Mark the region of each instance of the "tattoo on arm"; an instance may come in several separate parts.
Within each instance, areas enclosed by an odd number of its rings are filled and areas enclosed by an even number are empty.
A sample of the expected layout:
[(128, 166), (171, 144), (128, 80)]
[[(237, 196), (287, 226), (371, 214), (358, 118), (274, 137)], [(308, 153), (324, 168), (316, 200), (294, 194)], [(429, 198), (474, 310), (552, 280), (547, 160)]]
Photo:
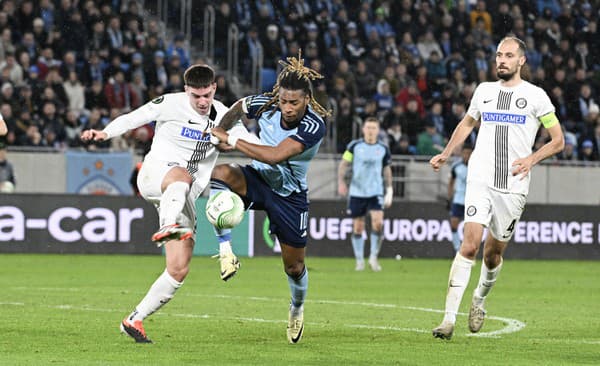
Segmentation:
[(225, 114), (222, 118), (219, 127), (220, 127), (227, 131), (242, 117), (243, 113), (242, 105), (243, 101), (242, 100), (238, 100)]

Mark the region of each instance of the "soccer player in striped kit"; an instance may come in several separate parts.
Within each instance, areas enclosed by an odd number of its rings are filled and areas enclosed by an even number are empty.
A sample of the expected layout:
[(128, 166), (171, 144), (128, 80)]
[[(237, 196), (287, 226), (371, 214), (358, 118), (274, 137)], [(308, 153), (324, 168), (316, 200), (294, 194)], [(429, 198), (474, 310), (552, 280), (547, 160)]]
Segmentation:
[[(214, 70), (207, 65), (193, 65), (184, 72), (185, 92), (171, 93), (160, 96), (131, 112), (118, 117), (101, 130), (85, 130), (81, 136), (84, 141), (101, 141), (114, 137), (156, 120), (155, 133), (150, 151), (146, 156), (138, 175), (137, 184), (142, 197), (158, 208), (160, 229), (151, 237), (158, 246), (164, 246), (166, 255), (166, 269), (156, 280), (133, 312), (121, 322), (121, 330), (139, 343), (150, 343), (143, 326), (142, 321), (170, 301), (184, 282), (193, 253), (196, 212), (195, 202), (207, 185), (218, 156), (218, 150), (210, 141), (209, 129), (218, 125), (228, 108), (214, 98), (216, 87)], [(255, 135), (251, 135), (239, 121), (229, 132), (239, 138), (258, 141)], [(219, 148), (228, 150), (223, 143)]]
[[(478, 332), (482, 327), (485, 315), (484, 302), (496, 280), (502, 266), (502, 257), (525, 206), (530, 180), (530, 171), (535, 164), (561, 151), (564, 146), (564, 137), (554, 107), (545, 91), (521, 78), (521, 69), (525, 63), (526, 45), (521, 39), (509, 36), (501, 40), (497, 47), (496, 62), (498, 81), (481, 83), (474, 92), (468, 112), (456, 128), (443, 152), (429, 160), (432, 167), (436, 172), (448, 160), (453, 150), (464, 141), (480, 120), (480, 126), (475, 148), (469, 161), (465, 202), (465, 214), (464, 237), (459, 251), (456, 255), (450, 270), (444, 317), (442, 323), (432, 331), (434, 337), (448, 339), (452, 337), (460, 303), (469, 280), (472, 267), (482, 239), (484, 227), (488, 227), (479, 281), (472, 298), (468, 323), (471, 332)], [(540, 125), (547, 129), (551, 139), (537, 151), (531, 152)]]

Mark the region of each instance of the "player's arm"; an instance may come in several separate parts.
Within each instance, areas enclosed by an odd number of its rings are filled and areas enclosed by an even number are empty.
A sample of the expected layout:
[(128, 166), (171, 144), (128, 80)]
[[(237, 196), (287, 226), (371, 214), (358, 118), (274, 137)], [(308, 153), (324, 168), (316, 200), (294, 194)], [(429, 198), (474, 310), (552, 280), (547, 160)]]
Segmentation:
[(223, 130), (227, 130), (231, 129), (234, 125), (245, 113), (243, 109), (243, 105), (245, 98), (242, 98), (233, 104), (221, 119), (219, 125)]
[(353, 156), (352, 152), (346, 150), (343, 155), (341, 160), (338, 166), (337, 178), (338, 184), (338, 194), (342, 196), (346, 196), (348, 192), (348, 188), (344, 179), (347, 172), (349, 166), (352, 160)]
[(6, 123), (3, 119), (1, 115), (0, 116), (0, 136), (3, 136), (7, 134), (8, 133), (8, 129)]
[(522, 175), (521, 180), (528, 174), (532, 167), (541, 161), (562, 151), (565, 143), (562, 129), (554, 112), (541, 116), (540, 120), (549, 133), (551, 140), (544, 145), (539, 149), (527, 157), (515, 160), (512, 165), (512, 171), (513, 175)]
[(471, 133), (477, 122), (477, 121), (467, 113), (459, 123), (455, 129), (448, 143), (442, 152), (431, 159), (430, 163), (434, 171), (439, 171), (440, 167), (446, 162), (451, 155), (455, 148), (465, 141), (465, 140)]
[(267, 164), (274, 165), (290, 158), (303, 152), (305, 148), (303, 144), (289, 137), (288, 137), (276, 146), (268, 146), (255, 144), (238, 138), (235, 142), (228, 138), (227, 140), (230, 145), (250, 158), (260, 161)]
[(116, 136), (119, 136), (132, 129), (139, 127), (155, 120), (158, 116), (158, 110), (148, 104), (147, 104), (129, 113), (120, 116), (116, 118), (111, 122), (102, 130), (96, 130), (92, 129), (83, 131), (81, 137), (82, 140), (87, 141), (103, 141)]

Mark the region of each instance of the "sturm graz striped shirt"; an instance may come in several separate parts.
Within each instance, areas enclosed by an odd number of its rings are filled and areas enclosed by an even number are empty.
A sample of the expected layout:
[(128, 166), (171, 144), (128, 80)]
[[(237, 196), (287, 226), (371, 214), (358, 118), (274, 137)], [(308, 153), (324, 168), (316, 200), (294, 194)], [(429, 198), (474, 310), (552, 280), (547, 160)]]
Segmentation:
[(467, 182), (475, 181), (484, 182), (487, 186), (500, 191), (527, 195), (529, 187), (530, 174), (521, 181), (519, 176), (512, 176), (511, 168), (514, 161), (519, 158), (523, 158), (531, 154), (536, 135), (541, 123), (538, 118), (556, 111), (545, 91), (525, 80), (513, 87), (502, 86), (500, 81), (481, 83), (476, 89), (471, 101), (467, 114), (473, 118), (481, 121), (475, 148), (469, 162)]

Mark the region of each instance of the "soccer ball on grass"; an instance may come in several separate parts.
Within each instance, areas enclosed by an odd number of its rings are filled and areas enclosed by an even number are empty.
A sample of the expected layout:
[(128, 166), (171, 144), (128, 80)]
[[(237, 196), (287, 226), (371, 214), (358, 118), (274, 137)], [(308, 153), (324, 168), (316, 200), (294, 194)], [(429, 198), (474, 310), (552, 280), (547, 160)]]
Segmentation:
[(242, 221), (244, 214), (244, 204), (241, 198), (235, 193), (231, 191), (220, 191), (208, 199), (206, 206), (206, 214), (208, 221), (218, 229), (227, 229), (235, 227)]

